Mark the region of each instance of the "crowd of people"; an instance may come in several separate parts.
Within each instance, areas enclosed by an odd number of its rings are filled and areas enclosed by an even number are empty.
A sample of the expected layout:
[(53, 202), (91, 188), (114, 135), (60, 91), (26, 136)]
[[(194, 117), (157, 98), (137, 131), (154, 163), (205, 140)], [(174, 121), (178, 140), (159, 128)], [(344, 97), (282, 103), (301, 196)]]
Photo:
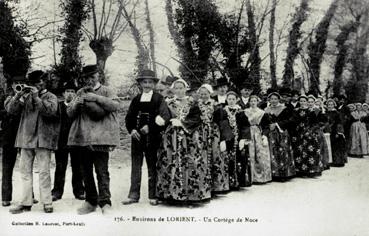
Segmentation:
[(347, 104), (345, 95), (327, 99), (309, 93), (304, 95), (288, 88), (282, 88), (278, 91), (270, 89), (263, 95), (254, 90), (254, 86), (246, 81), (237, 91), (233, 89), (226, 78), (219, 79), (214, 87), (205, 83), (195, 90), (184, 80), (180, 78), (170, 77), (161, 83), (152, 71), (145, 71), (136, 79), (142, 88), (142, 93), (135, 97), (130, 105), (126, 119), (127, 128), (132, 137), (132, 155), (131, 188), (127, 199), (122, 204), (133, 204), (139, 202), (140, 196), (141, 169), (144, 156), (148, 167), (150, 204), (185, 204), (191, 206), (209, 201), (218, 194), (224, 194), (257, 184), (263, 184), (273, 181), (287, 181), (295, 177), (316, 178), (331, 167), (343, 167), (348, 160), (347, 156), (362, 157), (368, 154), (368, 134), (366, 126), (368, 119), (368, 105), (364, 103)]
[[(2, 171), (2, 206), (7, 207), (11, 205), (12, 197), (12, 182), (13, 172), (18, 152), (20, 152), (21, 195), (19, 204), (10, 209), (10, 213), (17, 214), (30, 211), (33, 204), (39, 202), (34, 199), (33, 188), (33, 178), (34, 160), (37, 159), (39, 182), (40, 201), (46, 214), (54, 211), (52, 202), (62, 198), (64, 190), (65, 178), (69, 155), (71, 159), (73, 193), (76, 199), (85, 200), (84, 204), (78, 209), (78, 214), (85, 214), (96, 210), (97, 206), (101, 207), (103, 213), (108, 212), (111, 208), (110, 178), (108, 168), (109, 154), (119, 143), (119, 124), (117, 113), (120, 106), (119, 100), (113, 90), (101, 84), (98, 67), (94, 64), (83, 67), (82, 80), (80, 86), (74, 81), (67, 82), (61, 85), (63, 89), (61, 100), (47, 88), (51, 86), (49, 73), (38, 70), (29, 73), (27, 77), (14, 77), (8, 82), (7, 96), (4, 103), (4, 109), (1, 113), (3, 140)], [(50, 165), (52, 152), (54, 152), (56, 166), (53, 189), (51, 189)], [(95, 183), (94, 169), (96, 174), (98, 190)]]
[[(316, 178), (331, 167), (343, 167), (350, 156), (361, 158), (369, 154), (369, 141), (367, 127), (369, 120), (369, 105), (360, 103), (348, 104), (344, 95), (328, 99), (310, 94), (302, 95), (297, 91), (282, 87), (279, 91), (270, 89), (264, 95), (254, 90), (254, 86), (246, 81), (240, 88), (232, 89), (226, 78), (218, 79), (215, 86), (206, 83), (194, 90), (184, 79), (169, 76), (166, 81), (160, 81), (152, 70), (144, 70), (136, 77), (142, 93), (133, 98), (125, 118), (125, 125), (132, 139), (131, 148), (131, 180), (128, 198), (121, 203), (125, 205), (139, 203), (143, 160), (146, 159), (148, 174), (149, 201), (151, 205), (166, 204), (185, 204), (189, 206), (210, 201), (214, 196), (258, 184), (280, 181), (284, 182), (296, 177)], [(11, 206), (13, 172), (18, 152), (20, 156), (21, 189), (20, 204), (9, 210), (14, 214), (30, 211), (33, 204), (37, 203), (33, 193), (33, 164), (36, 157), (39, 175), (40, 201), (46, 214), (53, 212), (52, 202), (62, 199), (69, 156), (71, 160), (73, 193), (76, 199), (86, 200), (78, 210), (78, 214), (87, 214), (95, 211), (99, 205), (105, 215), (111, 210), (111, 201), (109, 168), (109, 154), (119, 143), (119, 123), (117, 113), (121, 106), (117, 95), (109, 88), (100, 83), (99, 70), (95, 64), (83, 67), (81, 85), (71, 81), (62, 85), (63, 91), (60, 98), (48, 90), (49, 74), (42, 71), (32, 71), (26, 78), (14, 77), (10, 82), (1, 116), (3, 134), (2, 207)], [(53, 188), (50, 173), (51, 155), (54, 151), (56, 164)], [(95, 168), (96, 180), (93, 172)]]

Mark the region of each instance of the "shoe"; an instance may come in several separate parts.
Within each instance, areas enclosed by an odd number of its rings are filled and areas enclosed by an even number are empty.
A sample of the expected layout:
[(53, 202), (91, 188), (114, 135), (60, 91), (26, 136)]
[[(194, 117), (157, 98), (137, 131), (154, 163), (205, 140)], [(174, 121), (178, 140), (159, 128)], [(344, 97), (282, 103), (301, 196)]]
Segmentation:
[(150, 199), (149, 201), (150, 205), (155, 206), (157, 206), (159, 203), (157, 199)]
[(79, 194), (81, 195), (76, 195), (75, 198), (79, 200), (85, 200), (85, 194)]
[(40, 202), (36, 199), (33, 199), (33, 204), (36, 204)]
[(16, 207), (9, 210), (10, 213), (13, 214), (19, 214), (24, 212), (28, 212), (31, 211), (31, 206), (18, 205), (17, 207), (16, 205)]
[(11, 205), (10, 201), (2, 201), (2, 205), (3, 207), (7, 207)]
[(53, 202), (61, 199), (61, 197), (58, 197), (54, 195), (52, 195), (52, 200)]
[(106, 204), (100, 209), (102, 209), (102, 213), (105, 215), (110, 214), (112, 212), (112, 208), (111, 205), (107, 204)]
[(125, 205), (129, 205), (134, 204), (139, 202), (139, 200), (135, 199), (131, 199), (129, 198), (128, 200), (122, 201), (122, 204)]
[(94, 206), (88, 202), (84, 202), (82, 206), (78, 209), (77, 208), (77, 212), (79, 215), (83, 215), (91, 213), (95, 211), (96, 210), (96, 206)]
[(53, 208), (52, 204), (44, 204), (44, 212), (47, 213), (52, 213), (53, 212)]

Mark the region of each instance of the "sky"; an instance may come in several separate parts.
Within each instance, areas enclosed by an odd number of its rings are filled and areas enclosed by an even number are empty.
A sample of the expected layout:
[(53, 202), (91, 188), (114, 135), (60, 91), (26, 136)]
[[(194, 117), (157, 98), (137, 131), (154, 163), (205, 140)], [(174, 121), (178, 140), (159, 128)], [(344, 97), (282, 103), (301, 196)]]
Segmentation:
[[(133, 38), (131, 37), (131, 33), (128, 29), (116, 42), (114, 51), (112, 55), (108, 60), (106, 66), (106, 70), (109, 77), (109, 84), (114, 87), (127, 86), (131, 83), (130, 79), (134, 69), (135, 58), (137, 53)], [(178, 58), (175, 46), (170, 36), (167, 25), (167, 21), (165, 11), (165, 0), (149, 0), (151, 16), (155, 32), (157, 61), (167, 66), (176, 74), (178, 74), (178, 63), (170, 57)], [(46, 1), (36, 0), (22, 0), (16, 6), (18, 9), (18, 14), (24, 19), (28, 19), (34, 29), (49, 22), (58, 21), (54, 24), (49, 24), (41, 30), (46, 36), (53, 32), (58, 33), (58, 27), (62, 26), (63, 22), (60, 13), (59, 0), (50, 0)], [(53, 51), (53, 40), (46, 40), (34, 44), (32, 48), (32, 69), (49, 69), (54, 62)], [(276, 27), (278, 31), (285, 25), (282, 35), (287, 36), (292, 14), (295, 6), (299, 5), (299, 0), (280, 0), (276, 13)], [(332, 0), (312, 0), (310, 5), (312, 9), (308, 19), (302, 26), (304, 31), (309, 32), (319, 21)], [(221, 14), (222, 13), (238, 12), (241, 0), (215, 0)], [(81, 53), (84, 64), (91, 64), (95, 63), (95, 57), (88, 45), (88, 41), (86, 38), (81, 44)], [(282, 76), (284, 62), (286, 43), (282, 43), (278, 50), (277, 71), (277, 76)], [(255, 6), (259, 13), (265, 9), (268, 0), (254, 0)], [(323, 62), (322, 73), (322, 78), (328, 78), (331, 74), (331, 68)], [(261, 38), (267, 40), (269, 19), (267, 17), (262, 33)], [(267, 57), (269, 51), (267, 42), (261, 46), (261, 58)], [(169, 74), (167, 70), (159, 66), (158, 77), (164, 77)], [(141, 30), (145, 28), (145, 21), (138, 19), (137, 24)], [(269, 62), (267, 58), (262, 65), (263, 68), (269, 71)], [(90, 18), (85, 24), (88, 29), (92, 29), (92, 22)], [(56, 41), (56, 52), (58, 53), (60, 49), (60, 44)], [(138, 8), (137, 12), (137, 16), (143, 13), (142, 8)], [(147, 34), (144, 29), (144, 38), (147, 38)], [(57, 61), (60, 59), (57, 54)], [(100, 8), (98, 4), (97, 9)]]

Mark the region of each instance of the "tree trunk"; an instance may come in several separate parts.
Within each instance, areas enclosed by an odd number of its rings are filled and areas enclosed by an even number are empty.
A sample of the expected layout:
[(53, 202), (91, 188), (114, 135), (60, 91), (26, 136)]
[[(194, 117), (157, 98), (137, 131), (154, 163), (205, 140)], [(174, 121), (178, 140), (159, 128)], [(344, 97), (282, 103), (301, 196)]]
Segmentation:
[(254, 16), (254, 9), (252, 8), (251, 1), (247, 0), (246, 5), (248, 21), (248, 31), (250, 39), (251, 46), (250, 59), (251, 57), (250, 63), (249, 80), (250, 78), (252, 84), (254, 84), (254, 89), (258, 91), (260, 90), (260, 68), (261, 60), (259, 50), (259, 46), (257, 36), (255, 23)]
[(26, 42), (24, 38), (27, 34), (27, 29), (20, 26), (16, 26), (14, 23), (14, 19), (11, 8), (6, 1), (0, 1), (0, 57), (2, 57), (3, 71), (5, 77), (10, 78), (18, 75), (25, 76), (30, 66), (31, 47), (30, 43)]
[(149, 31), (149, 40), (151, 60), (152, 68), (155, 73), (156, 75), (157, 73), (156, 65), (155, 46), (155, 37), (151, 19), (150, 14), (148, 2), (148, 0), (145, 0), (145, 10), (146, 16), (147, 28)]
[(310, 76), (309, 78), (311, 83), (310, 91), (314, 94), (321, 94), (319, 86), (321, 81), (319, 80), (320, 74), (320, 68), (324, 53), (326, 48), (326, 44), (330, 23), (337, 9), (339, 0), (334, 0), (331, 4), (325, 15), (318, 25), (315, 34), (315, 41), (310, 43), (308, 47), (309, 53), (309, 71)]
[(105, 73), (104, 73), (106, 61), (107, 61), (108, 57), (112, 55), (113, 51), (113, 44), (112, 40), (106, 38), (103, 38), (99, 39), (90, 41), (89, 45), (95, 54), (96, 58), (96, 63), (99, 69), (101, 78), (102, 78), (102, 83), (106, 83)]
[(335, 39), (336, 45), (338, 51), (335, 62), (334, 67), (333, 91), (333, 95), (336, 96), (341, 95), (341, 90), (343, 89), (343, 85), (342, 74), (346, 63), (349, 46), (345, 44), (349, 39), (350, 38), (350, 34), (356, 32), (358, 27), (360, 24), (360, 20), (361, 16), (358, 16), (355, 21), (350, 22), (346, 24), (341, 28), (341, 32), (339, 33)]
[(361, 25), (359, 28), (352, 59), (352, 78), (353, 88), (350, 92), (352, 96), (350, 101), (357, 102), (365, 102), (368, 89), (369, 63), (369, 59), (367, 53), (367, 49), (369, 42), (369, 8), (367, 8), (363, 15), (361, 21)]
[[(55, 72), (59, 77), (61, 81), (57, 87), (60, 93), (62, 89), (61, 85), (72, 80), (76, 81), (80, 78), (80, 74), (82, 70), (82, 62), (81, 57), (79, 53), (80, 48), (79, 48), (82, 37), (81, 29), (83, 22), (88, 18), (87, 0), (68, 0), (62, 2), (60, 6), (63, 10), (63, 15), (65, 19), (64, 26), (60, 30), (60, 32), (63, 36), (62, 40), (61, 53), (60, 51), (61, 56), (60, 63), (54, 66)], [(55, 40), (53, 38), (53, 44), (55, 44)], [(55, 45), (52, 46), (55, 48)]]
[(272, 8), (270, 18), (269, 38), (269, 42), (270, 60), (270, 70), (271, 82), (271, 86), (273, 89), (277, 89), (278, 85), (277, 87), (276, 68), (275, 56), (274, 52), (275, 48), (274, 41), (275, 21), (275, 15), (277, 4), (276, 0), (273, 0), (272, 4)]
[(309, 4), (310, 0), (301, 0), (300, 6), (296, 10), (296, 12), (293, 18), (293, 22), (292, 28), (289, 34), (289, 41), (287, 50), (287, 54), (284, 67), (283, 82), (283, 87), (292, 87), (292, 81), (294, 78), (294, 62), (300, 50), (298, 42), (301, 37), (301, 26), (307, 18), (307, 13), (309, 9)]

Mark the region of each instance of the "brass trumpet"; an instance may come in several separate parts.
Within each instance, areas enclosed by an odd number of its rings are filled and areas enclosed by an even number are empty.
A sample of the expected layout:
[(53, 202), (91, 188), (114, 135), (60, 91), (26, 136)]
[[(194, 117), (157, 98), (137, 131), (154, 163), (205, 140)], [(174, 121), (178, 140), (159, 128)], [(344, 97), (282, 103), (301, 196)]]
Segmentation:
[(26, 93), (27, 93), (31, 92), (32, 88), (32, 87), (25, 84), (19, 84), (15, 85), (15, 88), (16, 92), (22, 92), (22, 91)]

